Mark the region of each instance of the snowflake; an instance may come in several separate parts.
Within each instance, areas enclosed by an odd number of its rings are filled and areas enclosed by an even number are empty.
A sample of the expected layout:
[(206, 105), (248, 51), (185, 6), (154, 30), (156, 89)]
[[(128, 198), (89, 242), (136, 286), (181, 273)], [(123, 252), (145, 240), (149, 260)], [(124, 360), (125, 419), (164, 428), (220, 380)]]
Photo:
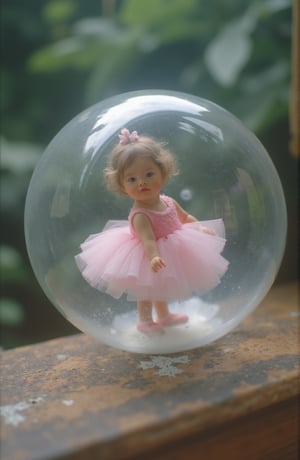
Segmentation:
[(178, 357), (152, 356), (150, 361), (141, 361), (139, 367), (145, 370), (147, 369), (158, 368), (157, 374), (160, 376), (167, 376), (172, 377), (183, 372), (183, 370), (177, 368), (175, 364), (187, 364), (189, 361), (188, 356), (185, 355)]

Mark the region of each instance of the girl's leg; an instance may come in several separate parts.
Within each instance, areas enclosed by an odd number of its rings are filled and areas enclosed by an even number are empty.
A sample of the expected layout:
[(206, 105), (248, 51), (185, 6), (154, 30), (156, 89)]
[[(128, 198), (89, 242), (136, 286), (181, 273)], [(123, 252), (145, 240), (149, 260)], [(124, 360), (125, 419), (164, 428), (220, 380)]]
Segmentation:
[(186, 323), (188, 320), (188, 316), (184, 314), (174, 313), (170, 313), (167, 302), (161, 301), (155, 301), (154, 304), (157, 315), (157, 319), (156, 322), (158, 325), (165, 326), (169, 326)]
[(163, 319), (169, 316), (170, 314), (169, 308), (167, 303), (163, 301), (155, 301), (154, 304), (155, 309), (157, 314), (157, 318), (159, 319)]
[(156, 334), (160, 334), (164, 333), (164, 330), (162, 326), (154, 322), (152, 316), (152, 301), (145, 300), (143, 301), (138, 301), (138, 306), (139, 320), (137, 324), (137, 329), (141, 332), (151, 335)]
[(139, 320), (143, 322), (146, 322), (153, 321), (152, 316), (152, 302), (150, 301), (144, 300), (146, 301), (140, 301), (138, 302), (138, 306)]

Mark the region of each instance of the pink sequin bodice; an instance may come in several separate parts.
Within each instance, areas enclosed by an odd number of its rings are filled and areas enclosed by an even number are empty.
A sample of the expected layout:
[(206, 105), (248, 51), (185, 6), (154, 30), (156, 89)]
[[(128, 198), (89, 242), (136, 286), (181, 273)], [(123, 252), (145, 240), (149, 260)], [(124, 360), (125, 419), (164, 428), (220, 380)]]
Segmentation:
[(136, 237), (136, 233), (134, 229), (132, 224), (133, 218), (137, 213), (142, 213), (146, 215), (150, 219), (153, 229), (156, 240), (163, 238), (181, 228), (182, 226), (179, 220), (175, 205), (172, 199), (168, 196), (162, 195), (161, 199), (167, 206), (164, 211), (157, 211), (141, 208), (132, 209), (129, 215), (129, 219), (130, 227), (132, 232)]

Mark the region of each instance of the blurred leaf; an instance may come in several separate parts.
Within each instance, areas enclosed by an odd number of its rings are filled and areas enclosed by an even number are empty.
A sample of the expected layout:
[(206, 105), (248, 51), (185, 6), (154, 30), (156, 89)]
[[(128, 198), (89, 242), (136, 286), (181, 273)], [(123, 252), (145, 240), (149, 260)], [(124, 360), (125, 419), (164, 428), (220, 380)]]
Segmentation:
[(140, 49), (147, 52), (151, 51), (157, 47), (159, 43), (158, 37), (141, 29), (141, 27), (133, 27), (129, 29), (118, 26), (116, 22), (106, 18), (86, 18), (79, 21), (74, 25), (73, 30), (76, 36), (88, 38), (93, 42), (100, 44), (104, 47), (105, 43), (109, 46), (114, 46), (112, 51), (117, 55), (125, 48), (125, 49), (133, 44), (138, 44)]
[(128, 68), (134, 65), (134, 55), (128, 56), (126, 64), (124, 61), (126, 55), (118, 54), (115, 53), (105, 57), (105, 64), (101, 62), (94, 68), (90, 75), (86, 85), (86, 103), (89, 105), (99, 98), (104, 91), (108, 91), (108, 87), (112, 85), (118, 81), (117, 75), (119, 70), (125, 78)]
[(277, 97), (277, 91), (272, 89), (268, 89), (270, 90), (263, 93), (265, 94), (253, 94), (243, 98), (243, 103), (244, 109), (240, 111), (244, 122), (249, 129), (258, 132), (265, 118), (271, 109)]
[(14, 174), (20, 175), (21, 174), (32, 171), (41, 155), (42, 151), (41, 147), (36, 145), (36, 144), (16, 142), (10, 142), (2, 138), (0, 139), (1, 147), (1, 169), (6, 170)]
[(86, 102), (89, 104), (98, 99), (101, 94), (119, 80), (119, 75), (122, 74), (123, 79), (132, 72), (135, 67), (136, 62), (138, 62), (141, 53), (140, 48), (142, 45), (139, 40), (139, 36), (138, 31), (136, 31), (137, 35), (133, 33), (131, 37), (128, 37), (128, 41), (123, 43), (123, 46), (115, 49), (113, 53), (108, 54), (104, 53), (99, 55), (98, 64), (95, 65), (88, 79), (86, 86)]
[(172, 0), (172, 5), (169, 1), (154, 0), (147, 2), (142, 2), (138, 0), (129, 0), (122, 3), (119, 16), (122, 23), (131, 28), (134, 27), (144, 28), (145, 31), (159, 33), (159, 38), (162, 43), (191, 39), (192, 38), (197, 39), (201, 30), (201, 25), (197, 16), (198, 3), (197, 0)]
[(94, 51), (90, 46), (87, 54), (86, 52), (87, 46), (82, 38), (72, 37), (56, 42), (52, 45), (41, 49), (32, 55), (28, 62), (28, 66), (31, 71), (44, 72), (58, 71), (67, 67), (71, 67), (80, 69), (89, 66), (94, 60)]
[(14, 75), (5, 69), (1, 69), (0, 71), (1, 85), (2, 85), (0, 94), (1, 106), (1, 110), (5, 111), (6, 105), (7, 107), (12, 97), (13, 99), (15, 81), (14, 83)]
[(1, 212), (5, 218), (9, 218), (8, 221), (5, 221), (5, 225), (3, 229), (3, 235), (6, 228), (8, 228), (9, 219), (17, 220), (22, 222), (23, 218), (24, 205), (26, 192), (28, 187), (29, 179), (27, 175), (22, 176), (22, 175), (13, 176), (9, 174), (5, 175), (3, 174), (1, 178)]
[(13, 248), (8, 246), (0, 246), (0, 265), (2, 270), (11, 270), (17, 268), (19, 268), (21, 264), (21, 258), (17, 251)]
[(42, 72), (56, 71), (68, 68), (79, 69), (89, 69), (101, 62), (102, 66), (108, 56), (117, 55), (133, 41), (137, 41), (140, 34), (135, 30), (120, 29), (113, 21), (106, 19), (92, 19), (88, 18), (75, 24), (73, 28), (74, 35), (63, 40), (58, 41), (52, 45), (44, 48), (33, 54), (28, 62), (30, 70)]
[(263, 2), (259, 2), (254, 5), (254, 6), (258, 11), (265, 12), (267, 11), (270, 14), (275, 13), (284, 9), (290, 8), (292, 4), (292, 0), (266, 0)]
[(2, 298), (0, 301), (0, 323), (5, 326), (16, 326), (20, 325), (24, 321), (25, 315), (23, 306), (15, 300), (7, 298)]
[(23, 282), (27, 277), (27, 276), (24, 270), (23, 262), (19, 254), (13, 247), (1, 245), (0, 248), (0, 260), (1, 282), (3, 286), (8, 282), (12, 282), (16, 283)]
[(53, 0), (46, 3), (43, 11), (43, 15), (47, 21), (51, 23), (55, 23), (69, 19), (75, 11), (75, 5), (74, 1), (70, 0)]
[(125, 34), (129, 34), (127, 29), (122, 29), (113, 21), (107, 18), (85, 18), (75, 23), (73, 27), (73, 31), (76, 36), (95, 37), (106, 41), (118, 43), (122, 42)]
[(249, 72), (240, 79), (239, 90), (242, 91), (242, 97), (238, 97), (237, 94), (232, 97), (232, 106), (234, 111), (243, 121), (249, 129), (257, 133), (273, 122), (281, 117), (286, 113), (288, 105), (288, 92), (285, 81), (288, 81), (290, 69), (288, 63), (281, 60), (259, 72), (251, 73)]
[(281, 86), (284, 82), (289, 76), (290, 68), (289, 63), (281, 60), (273, 64), (273, 65), (266, 68), (259, 72), (257, 72), (253, 75), (249, 74), (243, 78), (242, 85), (242, 89), (249, 93), (263, 91), (271, 86), (277, 85)]
[(197, 11), (198, 4), (198, 0), (175, 0), (169, 1), (153, 0), (145, 2), (138, 0), (128, 0), (123, 2), (121, 6), (120, 17), (121, 21), (129, 26), (140, 25), (152, 26), (155, 25), (162, 24), (166, 27), (175, 20), (179, 19), (184, 20), (187, 16), (190, 17)]
[(250, 35), (256, 23), (254, 15), (248, 13), (239, 19), (227, 24), (208, 46), (206, 49), (204, 58), (207, 66), (215, 80), (223, 86), (232, 86), (235, 82), (240, 72), (248, 61), (250, 57), (252, 49), (252, 41)]

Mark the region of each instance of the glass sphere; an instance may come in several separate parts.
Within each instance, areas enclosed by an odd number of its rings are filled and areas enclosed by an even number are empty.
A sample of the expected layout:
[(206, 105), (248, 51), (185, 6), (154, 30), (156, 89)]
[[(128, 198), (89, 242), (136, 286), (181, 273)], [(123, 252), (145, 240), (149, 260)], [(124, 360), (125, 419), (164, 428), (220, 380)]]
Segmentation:
[[(208, 344), (229, 332), (257, 307), (272, 285), (281, 261), (285, 245), (287, 220), (284, 196), (278, 175), (265, 149), (256, 137), (234, 116), (219, 106), (205, 99), (177, 92), (163, 91), (137, 91), (116, 96), (101, 102), (80, 113), (59, 132), (46, 149), (34, 171), (28, 191), (25, 208), (25, 237), (31, 264), (42, 289), (58, 310), (77, 328), (110, 346), (124, 350), (143, 353), (172, 353), (195, 348)], [(192, 295), (187, 301), (175, 301), (170, 304), (170, 311), (187, 313), (189, 321), (184, 324), (166, 328), (164, 335), (152, 336), (139, 332), (136, 327), (138, 316), (136, 303), (127, 300), (126, 296), (117, 299), (92, 287), (83, 277), (74, 259), (79, 252), (80, 244), (90, 235), (101, 232), (108, 220), (127, 219), (132, 203), (128, 198), (116, 195), (107, 190), (102, 174), (109, 154), (118, 141), (118, 134), (125, 127), (164, 142), (176, 157), (181, 172), (165, 186), (163, 192), (173, 198), (188, 212), (202, 221), (222, 218), (225, 228), (226, 242), (222, 255), (229, 263), (227, 270), (216, 287), (202, 295)]]

